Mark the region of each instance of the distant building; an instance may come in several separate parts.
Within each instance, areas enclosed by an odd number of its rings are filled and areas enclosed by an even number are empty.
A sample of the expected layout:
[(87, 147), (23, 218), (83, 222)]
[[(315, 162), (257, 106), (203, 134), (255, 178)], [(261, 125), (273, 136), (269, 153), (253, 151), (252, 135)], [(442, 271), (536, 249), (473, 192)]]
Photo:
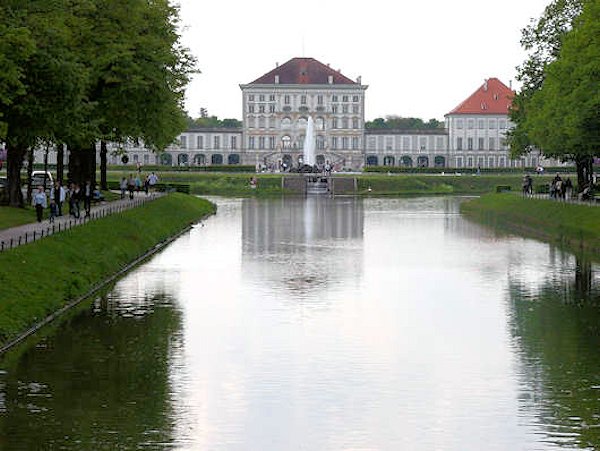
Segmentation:
[(307, 117), (312, 116), (315, 124), (317, 164), (331, 163), (338, 169), (358, 170), (365, 166), (431, 167), (461, 169), (550, 166), (559, 166), (559, 162), (543, 159), (537, 151), (516, 160), (511, 160), (505, 134), (514, 126), (509, 119), (509, 111), (514, 92), (496, 78), (487, 79), (477, 90), (446, 115), (445, 127), (441, 129), (405, 130), (391, 129), (365, 129), (365, 96), (368, 86), (362, 84), (360, 76), (355, 81), (313, 58), (294, 58), (246, 84), (241, 84), (243, 117), (242, 128), (190, 128), (160, 155), (152, 153), (142, 145), (133, 143), (109, 146), (109, 164), (122, 164), (122, 153), (127, 152), (129, 164), (157, 164), (182, 166), (229, 165), (266, 165), (279, 169), (283, 163), (296, 166), (302, 157)]

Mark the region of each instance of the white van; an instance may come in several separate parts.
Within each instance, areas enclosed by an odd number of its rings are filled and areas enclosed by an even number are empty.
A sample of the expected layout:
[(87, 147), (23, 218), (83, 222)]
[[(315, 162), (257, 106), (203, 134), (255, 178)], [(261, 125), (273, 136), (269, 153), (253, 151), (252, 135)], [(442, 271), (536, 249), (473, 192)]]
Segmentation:
[[(33, 171), (31, 178), (31, 183), (33, 190), (39, 186), (43, 186), (47, 189), (51, 188), (54, 183), (53, 178), (50, 172), (38, 171)], [(44, 178), (46, 183), (44, 184)]]

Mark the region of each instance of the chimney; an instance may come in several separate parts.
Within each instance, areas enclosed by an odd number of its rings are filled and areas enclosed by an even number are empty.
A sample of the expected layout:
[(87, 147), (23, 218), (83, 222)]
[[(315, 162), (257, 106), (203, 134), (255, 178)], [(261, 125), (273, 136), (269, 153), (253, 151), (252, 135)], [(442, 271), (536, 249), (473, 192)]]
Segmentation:
[(488, 81), (489, 80), (485, 79), (483, 88), (486, 93), (488, 89)]
[(333, 84), (333, 75), (329, 75), (328, 78), (328, 84)]
[(279, 65), (278, 61), (277, 63), (276, 61), (276, 67), (280, 66)]
[(509, 87), (512, 91), (512, 80), (509, 80)]
[(275, 84), (279, 84), (279, 75), (275, 75)]
[(362, 77), (360, 76), (358, 76), (357, 79), (357, 83), (360, 84), (361, 84)]

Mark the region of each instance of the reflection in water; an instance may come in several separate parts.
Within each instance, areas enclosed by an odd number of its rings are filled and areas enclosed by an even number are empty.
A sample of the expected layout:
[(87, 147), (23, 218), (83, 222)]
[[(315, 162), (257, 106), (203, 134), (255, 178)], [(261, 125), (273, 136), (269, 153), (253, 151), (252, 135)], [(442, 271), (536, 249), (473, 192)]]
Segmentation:
[(96, 300), (92, 309), (61, 324), (51, 336), (44, 338), (18, 356), (18, 363), (10, 366), (11, 354), (5, 357), (0, 383), (3, 395), (0, 407), (0, 449), (126, 449), (144, 446), (164, 447), (171, 442), (171, 413), (169, 405), (169, 369), (170, 355), (177, 346), (177, 332), (180, 327), (180, 318), (169, 299), (159, 295), (135, 298), (110, 295)]
[(276, 200), (218, 200), (220, 212), (120, 281), (109, 295), (95, 302), (91, 309), (47, 331), (47, 337), (26, 343), (2, 361), (0, 375), (0, 448), (104, 449), (145, 448), (278, 450), (282, 449), (473, 450), (555, 450), (565, 447), (600, 448), (600, 310), (598, 267), (540, 242), (504, 235), (465, 220), (458, 213), (459, 198), (373, 199), (313, 198)]
[(547, 436), (547, 441), (558, 445), (590, 449), (597, 449), (600, 444), (600, 335), (600, 279), (597, 268), (588, 260), (572, 256), (553, 249), (546, 261), (529, 262), (530, 266), (523, 265), (512, 267), (509, 276), (510, 312), (510, 324), (520, 357), (521, 367), (521, 415), (525, 417), (537, 412), (535, 423), (541, 426)]
[(336, 198), (314, 196), (306, 198), (268, 200), (246, 199), (242, 205), (242, 231), (243, 261), (246, 277), (258, 285), (271, 290), (285, 289), (304, 297), (310, 293), (334, 290), (342, 284), (355, 284), (360, 278), (362, 271), (362, 245), (364, 226), (363, 200), (359, 198)]

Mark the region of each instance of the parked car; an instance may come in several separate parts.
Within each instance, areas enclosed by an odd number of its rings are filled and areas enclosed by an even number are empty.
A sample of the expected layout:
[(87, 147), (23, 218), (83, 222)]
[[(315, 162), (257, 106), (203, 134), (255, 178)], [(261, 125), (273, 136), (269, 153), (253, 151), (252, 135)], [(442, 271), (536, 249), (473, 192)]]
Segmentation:
[[(45, 189), (50, 189), (53, 185), (53, 178), (50, 172), (38, 171), (33, 171), (31, 178), (31, 184), (34, 189), (39, 186), (44, 186)], [(45, 179), (45, 185), (43, 184)]]

